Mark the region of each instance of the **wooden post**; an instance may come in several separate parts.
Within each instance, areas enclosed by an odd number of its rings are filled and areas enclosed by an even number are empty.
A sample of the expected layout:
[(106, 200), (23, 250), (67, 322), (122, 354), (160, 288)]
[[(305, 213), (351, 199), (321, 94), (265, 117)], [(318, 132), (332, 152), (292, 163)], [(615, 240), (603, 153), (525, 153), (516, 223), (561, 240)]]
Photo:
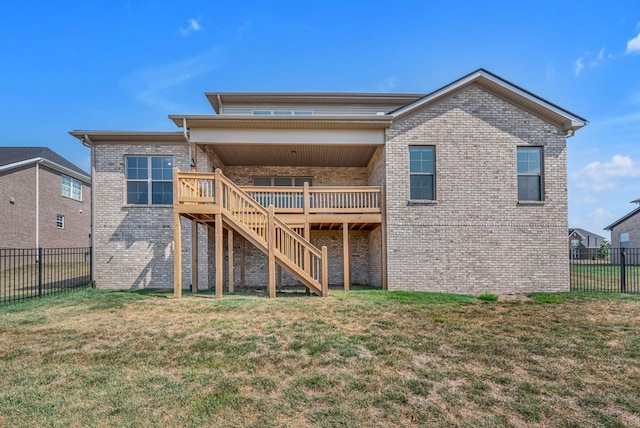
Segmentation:
[(380, 205), (381, 205), (381, 272), (381, 287), (384, 291), (388, 289), (387, 278), (387, 246), (386, 223), (386, 197), (385, 186), (384, 183), (381, 187)]
[(322, 283), (322, 294), (321, 292), (322, 297), (328, 297), (328, 262), (327, 247), (322, 245), (322, 279), (321, 277)]
[(309, 213), (310, 209), (310, 198), (309, 187), (309, 183), (305, 181), (303, 185), (303, 206), (305, 218), (308, 218)]
[(245, 277), (245, 245), (246, 239), (243, 238), (241, 241), (241, 248), (240, 261), (241, 265), (240, 280), (241, 286), (244, 287), (246, 286)]
[(228, 245), (227, 251), (228, 255), (228, 276), (229, 274), (228, 286), (229, 292), (234, 292), (234, 248), (233, 229), (229, 228), (227, 236), (228, 237), (227, 241)]
[(274, 209), (273, 204), (270, 204), (268, 210), (268, 268), (268, 280), (267, 289), (269, 298), (275, 298), (276, 294), (275, 281), (275, 236)]
[(178, 168), (173, 168), (173, 196), (174, 216), (173, 220), (174, 234), (174, 298), (181, 298), (182, 292), (182, 271), (181, 248), (182, 250), (181, 241), (181, 228), (180, 215), (175, 210), (179, 203), (179, 193), (178, 172)]
[(198, 289), (198, 284), (199, 280), (198, 273), (199, 264), (198, 237), (198, 223), (194, 220), (191, 224), (191, 243), (192, 265), (192, 276), (191, 293), (197, 293)]
[(174, 213), (174, 298), (181, 298), (182, 294), (182, 260), (181, 256), (182, 251), (181, 238), (181, 225), (180, 216), (178, 213)]
[(350, 257), (349, 234), (349, 226), (348, 222), (343, 222), (343, 268), (344, 280), (343, 285), (345, 291), (349, 291), (350, 287)]
[(215, 294), (216, 298), (221, 298), (223, 293), (223, 239), (222, 214), (219, 212), (215, 214), (215, 226), (214, 230), (215, 248)]
[[(310, 254), (308, 249), (305, 245), (304, 252), (304, 269), (307, 274), (311, 276), (311, 267)], [(310, 242), (310, 226), (308, 221), (305, 221), (303, 234), (306, 241)], [(306, 294), (310, 294), (310, 290), (307, 286), (305, 289)], [(304, 185), (307, 185), (306, 181)]]

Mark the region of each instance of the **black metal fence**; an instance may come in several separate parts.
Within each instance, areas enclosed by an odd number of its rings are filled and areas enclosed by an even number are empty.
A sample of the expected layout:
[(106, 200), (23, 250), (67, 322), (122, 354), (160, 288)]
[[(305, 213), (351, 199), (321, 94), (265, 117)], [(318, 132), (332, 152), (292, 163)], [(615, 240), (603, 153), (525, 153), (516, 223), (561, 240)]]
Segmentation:
[(91, 248), (38, 248), (36, 249), (0, 249), (0, 304), (9, 302), (13, 302), (60, 293), (86, 286), (91, 283)]
[(640, 248), (607, 248), (605, 249), (591, 249), (571, 250), (569, 255), (570, 259), (570, 287), (572, 291), (616, 292), (621, 293), (640, 293)]

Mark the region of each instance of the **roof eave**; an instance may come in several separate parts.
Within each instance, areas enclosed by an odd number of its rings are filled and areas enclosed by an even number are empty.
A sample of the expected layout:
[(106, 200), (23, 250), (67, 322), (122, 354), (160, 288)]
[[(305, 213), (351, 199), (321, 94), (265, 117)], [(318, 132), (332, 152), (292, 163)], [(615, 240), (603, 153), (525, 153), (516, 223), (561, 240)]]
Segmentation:
[(266, 128), (287, 128), (295, 126), (298, 127), (316, 127), (321, 126), (346, 128), (360, 126), (368, 126), (372, 128), (386, 128), (390, 126), (393, 119), (387, 115), (336, 116), (332, 115), (314, 116), (263, 116), (241, 115), (169, 115), (169, 117), (178, 127), (182, 127), (186, 120), (187, 128), (191, 128), (194, 121), (204, 122), (208, 126), (197, 126), (201, 127), (238, 128), (247, 125), (255, 126), (261, 124)]

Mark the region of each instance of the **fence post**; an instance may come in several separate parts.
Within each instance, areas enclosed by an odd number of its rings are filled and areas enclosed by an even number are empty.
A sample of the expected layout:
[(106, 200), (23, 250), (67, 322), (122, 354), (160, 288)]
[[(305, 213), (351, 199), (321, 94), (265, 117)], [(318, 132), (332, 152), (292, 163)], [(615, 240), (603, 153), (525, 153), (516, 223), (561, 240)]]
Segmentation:
[(43, 251), (42, 247), (37, 248), (38, 254), (38, 264), (37, 262), (38, 268), (38, 297), (42, 297), (42, 268), (43, 262), (42, 255)]
[(621, 293), (626, 293), (626, 261), (625, 248), (621, 248), (620, 251), (620, 279), (621, 283), (620, 285)]

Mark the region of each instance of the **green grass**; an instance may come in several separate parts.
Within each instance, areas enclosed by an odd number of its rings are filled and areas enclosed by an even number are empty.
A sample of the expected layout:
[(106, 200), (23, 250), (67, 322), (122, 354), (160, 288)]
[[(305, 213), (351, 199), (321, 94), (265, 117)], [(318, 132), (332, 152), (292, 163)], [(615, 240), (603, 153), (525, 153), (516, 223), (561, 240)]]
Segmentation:
[(640, 419), (640, 297), (584, 293), (532, 294), (530, 300), (484, 302), (477, 297), (441, 294), (373, 291), (332, 292), (329, 298), (310, 297), (267, 299), (238, 294), (215, 300), (188, 296), (174, 301), (161, 292), (110, 292), (90, 289), (0, 308), (0, 426), (225, 426), (252, 427), (468, 426), (635, 426)]
[[(571, 289), (576, 291), (583, 290), (588, 291), (619, 292), (621, 287), (620, 282), (621, 277), (620, 266), (600, 261), (596, 262), (592, 262), (588, 261), (571, 261), (570, 265)], [(640, 293), (640, 266), (636, 265), (626, 266), (627, 292)]]

